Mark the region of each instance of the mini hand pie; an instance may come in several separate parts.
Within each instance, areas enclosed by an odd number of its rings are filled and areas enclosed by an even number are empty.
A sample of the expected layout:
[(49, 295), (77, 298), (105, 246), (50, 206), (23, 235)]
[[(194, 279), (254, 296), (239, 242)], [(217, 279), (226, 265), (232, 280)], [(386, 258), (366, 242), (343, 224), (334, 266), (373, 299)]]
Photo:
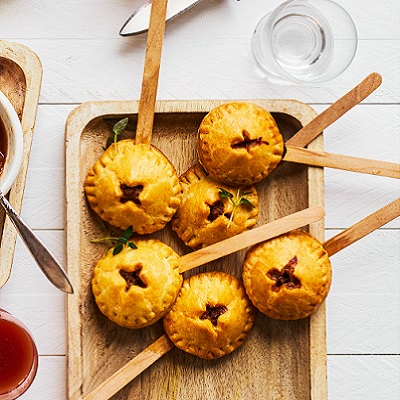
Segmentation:
[(179, 206), (181, 198), (181, 189), (175, 169), (168, 159), (157, 149), (153, 146), (141, 145), (135, 145), (133, 140), (122, 140), (117, 143), (116, 148), (113, 144), (105, 151), (88, 173), (84, 187), (88, 201), (93, 210), (103, 219), (112, 225), (124, 230), (130, 226), (139, 234), (148, 234), (161, 229), (169, 222)]
[(261, 181), (276, 167), (283, 157), (284, 147), (283, 139), (275, 121), (269, 112), (260, 107), (250, 103), (241, 103), (237, 102), (224, 104), (210, 111), (204, 118), (199, 127), (197, 141), (197, 150), (200, 163), (215, 180), (238, 186), (246, 186)]
[[(216, 181), (206, 173), (201, 166), (197, 164), (184, 173), (180, 178), (183, 195), (180, 206), (172, 221), (172, 227), (184, 243), (193, 249), (198, 249), (231, 237), (251, 228), (256, 224), (258, 212), (258, 196), (256, 190), (253, 186), (242, 188), (233, 187)], [(236, 201), (237, 206), (233, 207)]]
[(165, 331), (175, 345), (179, 348), (189, 353), (205, 359), (214, 359), (229, 354), (243, 344), (253, 326), (255, 315), (255, 310), (248, 298), (240, 281), (231, 275), (223, 272), (209, 272), (195, 275), (184, 281), (181, 291), (174, 305), (164, 318), (163, 323)]
[(112, 249), (108, 251), (98, 262), (93, 272), (92, 285), (92, 291), (100, 311), (112, 321), (123, 327), (134, 329), (142, 328), (153, 324), (165, 315), (173, 304), (181, 287), (183, 278), (179, 272), (178, 261), (179, 256), (168, 246), (155, 239), (138, 239), (134, 241), (138, 249), (133, 249), (126, 246), (119, 254), (113, 255)]
[(321, 304), (328, 294), (331, 282), (331, 264), (325, 249), (313, 236), (300, 230), (296, 230), (254, 246), (247, 252), (243, 267), (243, 282), (247, 293), (252, 302), (261, 312), (275, 319), (288, 320), (294, 320), (307, 317)]

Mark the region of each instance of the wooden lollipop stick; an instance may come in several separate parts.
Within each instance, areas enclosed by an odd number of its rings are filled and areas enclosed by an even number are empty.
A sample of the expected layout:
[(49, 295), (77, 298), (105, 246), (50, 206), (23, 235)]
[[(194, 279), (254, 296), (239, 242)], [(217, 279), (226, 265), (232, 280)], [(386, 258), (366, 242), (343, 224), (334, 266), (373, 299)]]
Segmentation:
[(164, 334), (144, 350), (126, 364), (86, 396), (85, 396), (83, 400), (107, 400), (111, 397), (156, 361), (174, 347), (173, 343), (169, 340), (168, 336)]
[(283, 160), (293, 162), (315, 166), (327, 167), (362, 173), (390, 177), (400, 179), (400, 164), (388, 162), (366, 159), (335, 154), (324, 152), (317, 152), (299, 147), (290, 146), (286, 146), (286, 152)]
[(152, 136), (154, 117), (154, 113), (158, 84), (162, 48), (165, 26), (167, 4), (167, 0), (153, 0), (151, 10), (149, 27), (146, 48), (146, 52), (143, 76), (141, 95), (139, 105), (138, 117), (135, 144), (145, 144), (150, 145)]
[(324, 208), (317, 206), (300, 211), (248, 231), (193, 252), (180, 257), (179, 259), (180, 273), (184, 272), (199, 266), (227, 255), (280, 235), (290, 231), (307, 225), (323, 218), (325, 214)]
[[(183, 272), (247, 247), (280, 235), (287, 232), (307, 225), (323, 218), (325, 214), (324, 208), (317, 206), (303, 210), (277, 220), (218, 243), (196, 251), (179, 258), (180, 268), (180, 272)], [(140, 353), (112, 375), (82, 400), (107, 400), (147, 368), (169, 351), (174, 345), (165, 334)]]
[(342, 116), (348, 111), (366, 98), (382, 84), (382, 78), (380, 74), (376, 73), (370, 73), (363, 81), (342, 97), (335, 102), (300, 130), (291, 138), (287, 141), (287, 145), (302, 147), (306, 146), (314, 139), (325, 129)]
[(345, 248), (396, 218), (400, 216), (400, 198), (399, 198), (353, 225), (337, 235), (326, 241), (323, 245), (330, 256)]

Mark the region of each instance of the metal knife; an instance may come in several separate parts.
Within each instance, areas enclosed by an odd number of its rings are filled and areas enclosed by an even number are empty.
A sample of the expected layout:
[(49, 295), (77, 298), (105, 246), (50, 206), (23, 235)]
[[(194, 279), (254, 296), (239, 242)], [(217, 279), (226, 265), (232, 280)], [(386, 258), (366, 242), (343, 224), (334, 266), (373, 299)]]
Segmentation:
[(36, 235), (22, 219), (9, 203), (0, 190), (0, 204), (3, 208), (18, 232), (21, 238), (25, 244), (38, 265), (50, 282), (59, 289), (67, 293), (73, 293), (73, 288), (68, 277), (61, 266), (55, 258), (49, 251)]
[[(125, 23), (122, 27), (119, 33), (122, 36), (130, 36), (135, 35), (146, 32), (149, 26), (150, 15), (152, 0), (148, 0), (145, 4), (138, 8)], [(176, 17), (185, 11), (189, 9), (198, 3), (203, 0), (169, 0), (168, 3), (166, 18), (166, 21)]]

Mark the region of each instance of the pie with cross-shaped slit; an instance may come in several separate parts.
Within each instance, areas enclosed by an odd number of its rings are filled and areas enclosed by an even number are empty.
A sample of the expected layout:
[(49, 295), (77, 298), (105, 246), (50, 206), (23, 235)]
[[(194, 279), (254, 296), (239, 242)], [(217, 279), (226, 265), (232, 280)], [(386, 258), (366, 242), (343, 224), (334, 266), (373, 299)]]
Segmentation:
[(218, 181), (225, 182), (237, 186), (245, 186), (261, 181), (276, 167), (283, 157), (284, 147), (284, 142), (274, 119), (268, 111), (254, 104), (246, 102), (233, 102), (221, 105), (210, 111), (203, 119), (198, 130), (197, 143), (197, 151), (200, 163), (211, 176)]
[(243, 282), (247, 293), (252, 302), (261, 312), (275, 319), (292, 320), (308, 317), (321, 304), (328, 294), (331, 282), (331, 264), (327, 253), (323, 246), (310, 234), (300, 230), (296, 230), (254, 246), (247, 252), (243, 266)]
[(85, 181), (84, 187), (87, 199), (92, 209), (104, 220), (114, 226), (124, 230), (132, 225), (134, 231), (140, 234), (149, 234), (161, 229), (169, 222), (179, 206), (181, 198), (181, 187), (174, 167), (161, 151), (154, 146), (138, 145), (131, 139), (125, 139), (110, 146), (101, 156), (90, 170)]
[[(252, 228), (256, 224), (258, 213), (258, 197), (256, 189), (252, 185), (241, 189), (240, 193), (246, 201), (240, 201), (237, 196), (238, 188), (218, 182), (208, 175), (200, 165), (196, 164), (183, 174), (180, 179), (183, 194), (181, 204), (172, 220), (172, 228), (186, 245), (194, 249), (198, 249), (231, 237)], [(221, 195), (222, 190), (232, 195), (233, 199)], [(234, 202), (240, 203), (233, 212)]]
[(136, 249), (125, 246), (121, 252), (114, 255), (112, 248), (98, 261), (93, 271), (92, 284), (92, 291), (100, 311), (112, 321), (123, 327), (134, 329), (145, 327), (153, 324), (163, 317), (170, 308), (175, 300), (181, 287), (183, 279), (178, 267), (178, 255), (167, 245), (156, 239), (134, 239)]
[(232, 275), (222, 272), (205, 272), (186, 279), (175, 303), (163, 319), (163, 323), (165, 331), (173, 343), (182, 350), (204, 359), (215, 359), (230, 353), (243, 344), (253, 326), (255, 315), (255, 310), (248, 298), (241, 282)]

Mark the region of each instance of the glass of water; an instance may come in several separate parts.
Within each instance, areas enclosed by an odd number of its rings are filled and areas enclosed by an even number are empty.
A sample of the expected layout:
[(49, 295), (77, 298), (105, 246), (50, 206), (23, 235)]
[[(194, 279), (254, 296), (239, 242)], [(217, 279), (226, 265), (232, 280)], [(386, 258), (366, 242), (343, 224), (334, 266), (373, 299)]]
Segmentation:
[(268, 76), (270, 81), (278, 83), (314, 83), (327, 81), (337, 76), (347, 68), (353, 59), (357, 48), (357, 32), (352, 19), (344, 9), (335, 2), (328, 0), (290, 0), (285, 2), (276, 9), (262, 18), (258, 24), (253, 35), (252, 44), (253, 53), (259, 67)]

